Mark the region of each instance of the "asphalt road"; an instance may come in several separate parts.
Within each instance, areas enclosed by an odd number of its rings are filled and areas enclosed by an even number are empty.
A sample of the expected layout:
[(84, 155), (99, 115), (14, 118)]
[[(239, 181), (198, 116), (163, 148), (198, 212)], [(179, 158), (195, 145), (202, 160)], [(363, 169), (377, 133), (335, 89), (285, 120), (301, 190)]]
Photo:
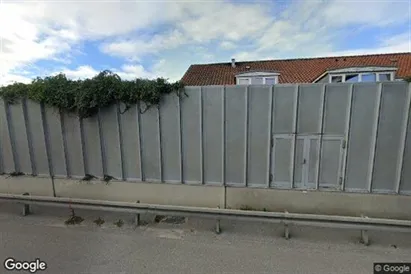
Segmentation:
[[(312, 273), (320, 274), (339, 273), (373, 273), (373, 262), (411, 262), (411, 237), (407, 234), (397, 234), (379, 233), (371, 235), (372, 244), (367, 247), (358, 243), (359, 231), (353, 231), (307, 228), (292, 228), (292, 239), (287, 241), (281, 237), (281, 227), (271, 225), (227, 222), (222, 222), (223, 233), (219, 235), (213, 233), (213, 221), (189, 220), (183, 224), (152, 223), (136, 228), (132, 224), (133, 216), (82, 211), (75, 213), (85, 218), (82, 224), (74, 226), (66, 226), (64, 222), (69, 214), (67, 209), (50, 210), (36, 209), (33, 215), (21, 217), (16, 206), (12, 208), (0, 204), (0, 255), (2, 264), (7, 257), (12, 257), (19, 261), (31, 261), (37, 258), (47, 263), (47, 269), (36, 273), (162, 273), (166, 274), (179, 273)], [(92, 221), (100, 217), (106, 221), (99, 227)], [(113, 223), (120, 218), (125, 222), (122, 227), (118, 227)], [(0, 273), (13, 273), (2, 266)], [(149, 221), (153, 216), (147, 216)]]

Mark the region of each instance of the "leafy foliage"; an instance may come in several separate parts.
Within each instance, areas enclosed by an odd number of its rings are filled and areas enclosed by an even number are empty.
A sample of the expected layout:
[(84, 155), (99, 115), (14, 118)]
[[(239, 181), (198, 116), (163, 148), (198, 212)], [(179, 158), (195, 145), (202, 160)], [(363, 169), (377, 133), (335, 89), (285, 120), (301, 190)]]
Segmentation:
[(411, 76), (408, 76), (404, 78), (405, 81), (410, 82), (411, 82)]
[(60, 74), (43, 78), (37, 78), (29, 84), (15, 83), (4, 87), (0, 87), (0, 95), (6, 102), (13, 103), (22, 98), (27, 98), (51, 107), (55, 107), (63, 111), (77, 113), (80, 117), (85, 118), (93, 115), (97, 113), (98, 109), (120, 102), (124, 103), (126, 107), (122, 112), (127, 111), (131, 106), (140, 102), (144, 102), (146, 106), (144, 111), (154, 106), (159, 105), (163, 96), (175, 92), (178, 96), (182, 95), (184, 85), (180, 82), (170, 83), (164, 78), (159, 78), (155, 80), (141, 79), (137, 79), (130, 81), (123, 80), (116, 74), (107, 70), (100, 73), (91, 79), (81, 80), (70, 80), (64, 74)]

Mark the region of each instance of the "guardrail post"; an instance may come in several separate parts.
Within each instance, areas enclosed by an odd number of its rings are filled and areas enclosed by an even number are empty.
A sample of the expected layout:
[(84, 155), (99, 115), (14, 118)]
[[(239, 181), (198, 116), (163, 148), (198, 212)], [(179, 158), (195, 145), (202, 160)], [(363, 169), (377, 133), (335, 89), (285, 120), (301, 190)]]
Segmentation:
[(218, 219), (216, 223), (216, 227), (215, 230), (216, 234), (220, 234), (221, 232), (220, 224), (220, 220)]
[[(140, 213), (137, 213), (135, 216), (135, 225), (137, 228), (140, 224)], [(138, 203), (140, 203), (139, 199), (137, 202)]]
[[(26, 216), (30, 214), (31, 213), (30, 209), (30, 205), (28, 204), (23, 204), (22, 213), (23, 216)], [(27, 193), (22, 194), (25, 196), (29, 196), (31, 194)]]
[[(285, 220), (284, 225), (284, 237), (287, 241), (290, 237), (290, 231), (288, 223)], [(285, 214), (288, 214), (288, 211), (285, 211)]]
[[(370, 244), (368, 235), (368, 231), (366, 230), (361, 230), (361, 243), (362, 243), (367, 246)], [(369, 217), (363, 215), (360, 217), (367, 218)]]
[(288, 224), (285, 223), (284, 226), (284, 236), (287, 241), (290, 237), (289, 228)]
[[(128, 212), (136, 216), (136, 220), (139, 220), (139, 214), (143, 212), (153, 212), (161, 214), (180, 215), (205, 217), (204, 215), (217, 221), (215, 229), (217, 234), (221, 232), (220, 221), (222, 218), (233, 219), (240, 219), (279, 223), (285, 226), (284, 234), (285, 238), (290, 238), (290, 231), (291, 225), (312, 225), (322, 227), (353, 228), (361, 230), (362, 242), (367, 245), (369, 242), (367, 231), (371, 230), (411, 232), (411, 221), (407, 220), (372, 218), (364, 216), (355, 217), (351, 216), (320, 215), (312, 214), (306, 214), (273, 212), (249, 212), (230, 210), (215, 210), (204, 208), (151, 204), (138, 205), (134, 203), (80, 199), (75, 199), (59, 197), (28, 196), (29, 192), (22, 195), (6, 194), (0, 192), (0, 201), (11, 202), (15, 202), (21, 205), (30, 205), (34, 204), (44, 206), (51, 206), (64, 207), (69, 206), (76, 209), (88, 209), (101, 211)], [(28, 213), (27, 207), (24, 207), (24, 214)]]
[[(220, 220), (221, 219), (217, 219), (216, 223), (215, 232), (216, 234), (220, 234), (221, 233)], [(216, 207), (219, 209), (220, 209), (220, 206)]]

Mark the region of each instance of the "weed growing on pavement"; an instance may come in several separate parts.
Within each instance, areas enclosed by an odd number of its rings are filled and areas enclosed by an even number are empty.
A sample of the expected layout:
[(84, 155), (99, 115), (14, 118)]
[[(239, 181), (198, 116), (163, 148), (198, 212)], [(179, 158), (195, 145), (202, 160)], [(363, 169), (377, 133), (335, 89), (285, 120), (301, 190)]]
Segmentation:
[(96, 225), (100, 226), (104, 224), (105, 222), (100, 216), (99, 218), (93, 221)]
[(79, 224), (84, 221), (84, 218), (81, 217), (76, 215), (74, 209), (71, 208), (71, 215), (65, 222), (66, 225), (72, 225)]
[(120, 219), (114, 223), (117, 227), (122, 227), (124, 225), (124, 221), (121, 219)]

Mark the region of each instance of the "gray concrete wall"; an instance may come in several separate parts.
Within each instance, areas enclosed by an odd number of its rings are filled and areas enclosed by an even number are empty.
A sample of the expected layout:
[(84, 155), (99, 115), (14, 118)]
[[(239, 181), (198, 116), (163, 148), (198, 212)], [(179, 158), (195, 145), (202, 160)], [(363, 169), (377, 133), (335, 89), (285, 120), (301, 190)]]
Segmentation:
[(52, 180), (49, 178), (23, 176), (19, 177), (13, 177), (1, 175), (0, 178), (0, 193), (14, 194), (18, 194), (20, 195), (27, 192), (32, 195), (39, 196), (52, 196), (54, 195), (53, 191), (53, 187)]
[[(285, 211), (299, 213), (334, 215), (359, 216), (364, 215), (371, 217), (406, 219), (411, 220), (411, 210), (406, 210), (411, 203), (411, 196), (399, 195), (346, 193), (333, 191), (307, 191), (249, 188), (251, 187), (235, 187), (188, 185), (158, 183), (128, 182), (121, 181), (108, 183), (97, 180), (86, 182), (70, 179), (54, 179), (56, 197), (64, 197), (116, 201), (149, 203), (154, 204), (190, 206), (194, 206), (214, 208), (219, 207), (224, 208), (225, 203), (227, 208), (242, 209), (264, 210), (281, 212)], [(21, 194), (28, 191), (31, 195), (53, 196), (53, 186), (50, 178), (34, 178), (24, 177), (8, 178), (0, 176), (0, 193)]]
[(187, 98), (179, 98), (174, 95), (167, 96), (159, 108), (153, 108), (142, 114), (143, 105), (134, 107), (120, 115), (121, 104), (102, 109), (96, 116), (84, 119), (25, 100), (12, 105), (0, 101), (0, 173), (22, 172), (27, 175), (80, 179), (88, 173), (100, 179), (107, 175), (118, 181), (134, 182), (138, 181), (176, 184), (286, 189), (315, 189), (323, 191), (333, 190), (346, 192), (400, 194), (411, 194), (411, 174), (408, 167), (411, 162), (411, 147), (409, 113), (411, 93), (410, 84), (405, 82), (386, 82), (382, 83), (355, 83), (283, 85), (267, 86), (220, 86), (186, 87)]
[(386, 218), (411, 219), (411, 211), (406, 209), (410, 208), (411, 200), (411, 196), (400, 196), (377, 194), (371, 194), (365, 195), (357, 193), (347, 193), (328, 191), (330, 192), (285, 190), (263, 189), (241, 188), (227, 188), (227, 207), (232, 208), (243, 208), (247, 207), (252, 209), (261, 210), (265, 209), (269, 211), (282, 212), (287, 211), (291, 213), (323, 214), (328, 215), (359, 216), (364, 215), (369, 217), (382, 218)]

